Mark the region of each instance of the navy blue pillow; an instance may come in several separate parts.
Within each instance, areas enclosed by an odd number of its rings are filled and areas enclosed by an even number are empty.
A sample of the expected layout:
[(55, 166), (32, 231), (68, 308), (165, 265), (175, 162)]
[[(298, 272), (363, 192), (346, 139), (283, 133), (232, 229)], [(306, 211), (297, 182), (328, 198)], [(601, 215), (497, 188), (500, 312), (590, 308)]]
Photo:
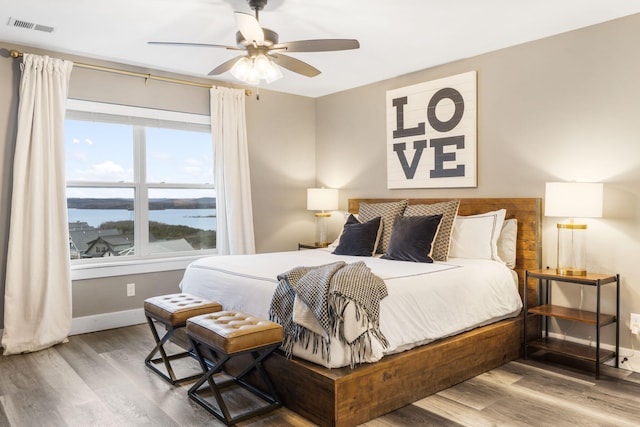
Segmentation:
[(351, 214), (344, 225), (343, 232), (340, 237), (339, 243), (333, 253), (339, 255), (364, 256), (374, 256), (380, 236), (382, 227), (381, 217), (377, 217), (362, 224)]
[(389, 244), (386, 253), (381, 257), (385, 259), (432, 263), (433, 243), (436, 237), (443, 214), (438, 215), (420, 216), (400, 216), (395, 219)]

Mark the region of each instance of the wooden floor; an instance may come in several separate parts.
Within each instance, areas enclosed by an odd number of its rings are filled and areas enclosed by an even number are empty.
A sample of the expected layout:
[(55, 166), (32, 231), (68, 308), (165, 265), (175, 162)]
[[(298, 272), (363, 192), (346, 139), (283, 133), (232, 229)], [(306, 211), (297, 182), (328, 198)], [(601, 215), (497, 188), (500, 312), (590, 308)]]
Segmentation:
[[(71, 337), (68, 343), (43, 351), (26, 355), (0, 357), (0, 426), (223, 426), (217, 420), (186, 397), (187, 385), (173, 388), (143, 366), (143, 360), (152, 345), (152, 337), (145, 324)], [(603, 366), (600, 380), (595, 381), (591, 372), (570, 368), (556, 360), (515, 361), (398, 410), (364, 424), (368, 427), (417, 426), (640, 426), (640, 374)], [(238, 424), (244, 426), (313, 426), (310, 422), (285, 408), (281, 408), (266, 415)], [(640, 366), (640, 361), (629, 361)]]

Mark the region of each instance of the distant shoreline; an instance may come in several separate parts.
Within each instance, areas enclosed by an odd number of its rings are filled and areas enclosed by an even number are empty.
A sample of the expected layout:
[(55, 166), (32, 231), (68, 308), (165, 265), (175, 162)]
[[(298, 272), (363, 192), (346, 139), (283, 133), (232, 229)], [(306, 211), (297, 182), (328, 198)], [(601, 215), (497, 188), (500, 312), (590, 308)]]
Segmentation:
[[(67, 198), (67, 207), (74, 209), (95, 209), (104, 210), (108, 209), (121, 210), (134, 210), (134, 203), (133, 199), (119, 198)], [(184, 209), (216, 209), (216, 198), (208, 198), (183, 199), (173, 198), (149, 199), (149, 210)]]

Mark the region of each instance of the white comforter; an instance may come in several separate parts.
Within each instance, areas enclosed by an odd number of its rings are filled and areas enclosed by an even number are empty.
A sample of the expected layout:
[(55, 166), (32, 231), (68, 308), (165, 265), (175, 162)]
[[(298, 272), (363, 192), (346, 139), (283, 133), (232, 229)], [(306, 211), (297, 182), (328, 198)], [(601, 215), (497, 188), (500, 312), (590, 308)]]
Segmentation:
[[(506, 318), (515, 316), (521, 311), (522, 303), (518, 291), (516, 274), (498, 261), (452, 258), (447, 263), (439, 262), (431, 264), (334, 255), (327, 249), (247, 255), (211, 256), (195, 261), (187, 268), (180, 286), (182, 291), (221, 302), (224, 309), (244, 311), (267, 319), (272, 295), (277, 285), (277, 275), (297, 266), (317, 266), (340, 260), (348, 262), (364, 261), (374, 273), (385, 281), (389, 295), (382, 300), (380, 308), (380, 329), (389, 342), (389, 348), (383, 348), (377, 341), (363, 362), (375, 362), (387, 354), (398, 352)], [(337, 340), (332, 340), (330, 362), (299, 345), (294, 348), (293, 354), (327, 367), (349, 366), (350, 356)]]

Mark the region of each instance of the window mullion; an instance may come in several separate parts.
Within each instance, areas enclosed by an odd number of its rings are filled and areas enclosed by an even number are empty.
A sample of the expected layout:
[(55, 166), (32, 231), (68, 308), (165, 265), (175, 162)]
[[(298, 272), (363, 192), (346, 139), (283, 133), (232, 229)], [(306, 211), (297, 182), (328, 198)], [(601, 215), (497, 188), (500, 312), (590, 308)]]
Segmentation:
[(141, 126), (134, 126), (134, 162), (135, 168), (134, 172), (135, 188), (135, 199), (136, 213), (135, 230), (136, 236), (135, 243), (137, 256), (144, 256), (148, 254), (149, 231), (148, 220), (149, 216), (148, 207), (148, 192), (146, 186), (146, 146), (145, 129)]
[(215, 189), (215, 186), (211, 184), (175, 184), (160, 182), (162, 183), (146, 183), (146, 187), (149, 189), (150, 188), (169, 189), (167, 188), (176, 189)]

